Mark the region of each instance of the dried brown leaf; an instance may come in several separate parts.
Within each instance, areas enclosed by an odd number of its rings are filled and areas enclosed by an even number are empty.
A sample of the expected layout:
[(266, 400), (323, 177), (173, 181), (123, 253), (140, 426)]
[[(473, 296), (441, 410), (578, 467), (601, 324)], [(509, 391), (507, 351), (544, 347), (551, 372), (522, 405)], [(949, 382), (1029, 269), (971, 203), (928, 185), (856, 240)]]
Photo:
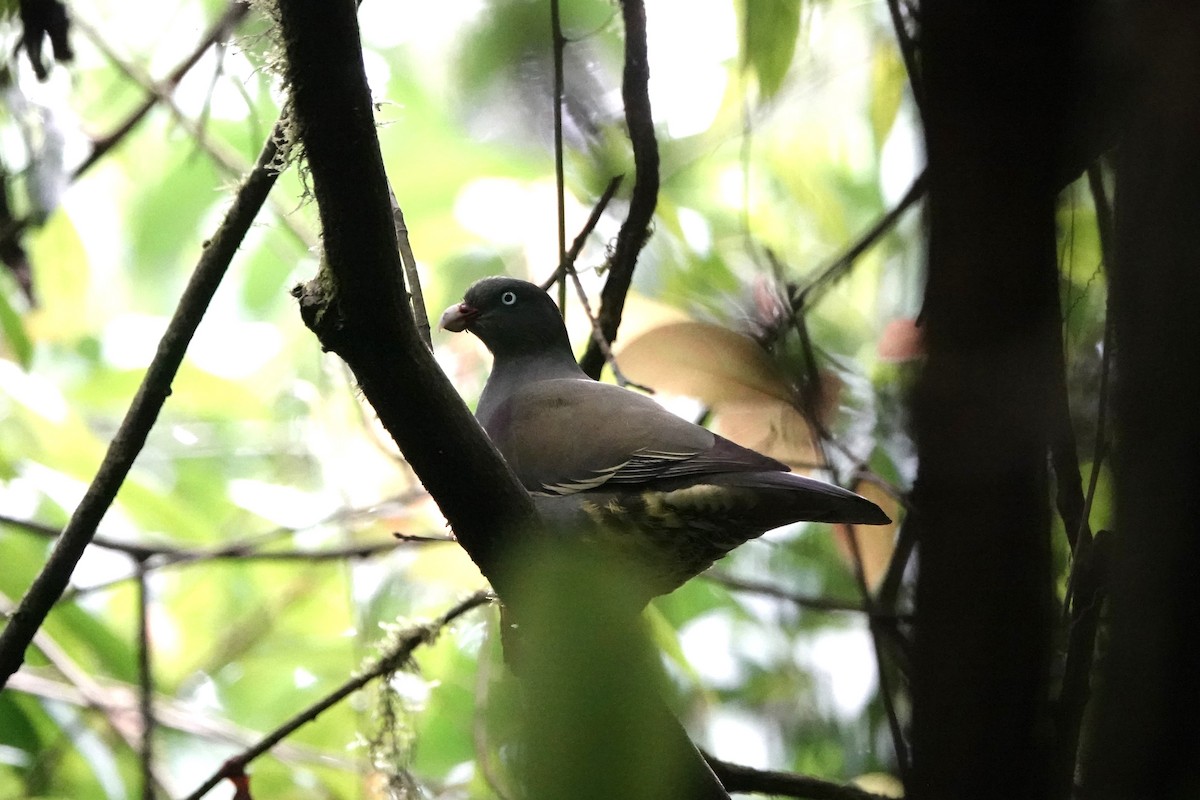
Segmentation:
[(757, 400), (765, 396), (788, 402), (793, 395), (778, 368), (767, 353), (752, 338), (713, 324), (689, 321), (672, 323), (655, 328), (630, 341), (617, 356), (623, 373), (632, 381), (664, 392), (694, 397), (714, 408), (726, 403)]
[(803, 416), (789, 402), (759, 394), (757, 398), (724, 403), (719, 406), (714, 414), (712, 427), (715, 432), (741, 445), (784, 462), (797, 472), (811, 471), (819, 459), (812, 431)]
[(873, 482), (859, 481), (854, 488), (855, 492), (877, 504), (893, 522), (879, 526), (858, 526), (838, 525), (836, 529), (838, 550), (849, 567), (854, 567), (854, 557), (850, 539), (852, 526), (861, 557), (864, 576), (867, 587), (873, 591), (886, 573), (895, 548), (896, 531), (901, 510), (899, 502)]

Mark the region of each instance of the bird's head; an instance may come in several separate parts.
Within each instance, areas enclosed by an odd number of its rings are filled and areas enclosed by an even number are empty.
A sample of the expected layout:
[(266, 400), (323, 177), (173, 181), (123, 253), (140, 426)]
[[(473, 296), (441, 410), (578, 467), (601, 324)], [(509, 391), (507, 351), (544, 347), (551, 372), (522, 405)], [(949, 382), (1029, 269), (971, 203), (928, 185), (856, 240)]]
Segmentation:
[(454, 332), (466, 330), (477, 336), (496, 357), (532, 355), (549, 350), (571, 352), (569, 339), (557, 307), (546, 292), (530, 282), (508, 277), (490, 277), (475, 282), (466, 292), (461, 302), (448, 308), (441, 316), (439, 327)]

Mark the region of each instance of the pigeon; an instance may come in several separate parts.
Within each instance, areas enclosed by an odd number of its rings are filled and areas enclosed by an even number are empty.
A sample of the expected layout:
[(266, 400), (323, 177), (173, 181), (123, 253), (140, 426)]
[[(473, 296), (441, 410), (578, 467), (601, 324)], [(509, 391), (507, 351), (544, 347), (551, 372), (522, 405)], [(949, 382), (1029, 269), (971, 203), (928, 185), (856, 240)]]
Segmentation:
[(596, 538), (639, 571), (651, 596), (668, 593), (703, 571), (734, 548), (768, 531), (798, 521), (886, 525), (890, 520), (875, 503), (839, 487), (792, 473), (785, 464), (735, 443), (669, 412), (648, 395), (591, 379), (578, 367), (561, 315), (549, 295), (533, 283), (508, 277), (489, 277), (470, 285), (462, 301), (443, 312), (439, 327), (452, 332), (468, 331), (478, 337), (494, 356), (493, 366), (477, 405), (476, 417), (534, 502), (536, 510), (549, 527)]

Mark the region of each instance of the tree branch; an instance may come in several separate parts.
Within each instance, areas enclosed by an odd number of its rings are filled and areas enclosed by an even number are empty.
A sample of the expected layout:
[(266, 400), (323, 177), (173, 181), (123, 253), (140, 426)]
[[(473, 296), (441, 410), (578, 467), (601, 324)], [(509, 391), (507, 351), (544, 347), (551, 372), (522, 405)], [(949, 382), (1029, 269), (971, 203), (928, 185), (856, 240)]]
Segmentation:
[(141, 732), (139, 746), (139, 761), (141, 769), (143, 800), (154, 800), (154, 736), (157, 725), (154, 704), (154, 687), (152, 663), (152, 646), (149, 631), (149, 594), (148, 579), (144, 560), (137, 560), (137, 647), (139, 708), (141, 721)]
[(1053, 613), (1048, 469), (1059, 307), (1055, 215), (1059, 160), (1067, 127), (1061, 99), (1069, 86), (1064, 54), (1074, 20), (1065, 5), (1028, 2), (1012, 5), (926, 0), (922, 4), (922, 78), (926, 93), (925, 134), (930, 189), (927, 201), (929, 250), (923, 326), (929, 353), (913, 399), (913, 415), (919, 462), (913, 497), (920, 520), (912, 694), (912, 775), (906, 792), (912, 799), (1047, 797), (1051, 753), (1049, 693)]
[[(562, 30), (560, 7), (560, 0), (550, 0), (550, 12), (553, 64), (553, 143), (555, 162), (556, 208), (557, 236), (560, 266), (567, 261), (565, 224), (565, 194), (563, 128), (562, 118), (564, 87), (563, 60), (565, 46), (567, 42)], [(560, 312), (565, 320), (566, 313), (566, 285), (562, 282), (559, 286), (558, 296)]]
[(502, 596), (507, 596), (502, 559), (509, 548), (538, 525), (531, 502), (420, 339), (409, 306), (390, 211), (387, 182), (375, 130), (372, 101), (365, 78), (354, 3), (325, 0), (282, 0), (278, 8), (294, 127), (306, 154), (324, 232), (324, 262), (316, 278), (295, 291), (305, 323), (315, 332), (324, 348), (340, 355), (351, 368), (365, 396), (453, 528), (460, 543)]
[(413, 627), (401, 634), (395, 646), (358, 675), (347, 681), (324, 698), (291, 718), (247, 749), (226, 761), (221, 767), (185, 799), (199, 800), (224, 779), (244, 774), (246, 765), (266, 753), (288, 736), (372, 681), (395, 671), (410, 658), (418, 647), (432, 642), (443, 629), (460, 616), (492, 600), (493, 596), (487, 592), (477, 592), (454, 606), (430, 624)]
[(223, 222), (209, 242), (183, 294), (136, 395), (84, 497), (64, 529), (47, 562), (0, 636), (0, 689), (21, 664), (32, 637), (66, 587), (75, 566), (117, 494), (171, 390), (171, 385), (192, 337), (228, 267), (278, 175), (273, 166), (277, 153), (276, 138), (282, 135), (277, 126), (264, 147), (252, 172), (245, 178)]
[(882, 796), (851, 785), (840, 784), (797, 773), (769, 770), (761, 770), (720, 760), (706, 753), (705, 758), (726, 789), (731, 792), (766, 794), (799, 798), (806, 800), (887, 800)]
[(897, 224), (910, 207), (924, 196), (928, 188), (927, 172), (923, 170), (915, 179), (899, 202), (886, 212), (841, 254), (832, 262), (825, 266), (792, 301), (793, 310), (797, 311), (815, 304), (826, 291), (854, 266), (857, 260), (872, 247)]
[[(211, 27), (192, 52), (163, 79), (155, 84), (141, 104), (108, 134), (94, 140), (89, 154), (73, 173), (72, 178), (78, 178), (120, 143), (132, 132), (163, 97), (168, 96), (211, 47), (234, 29), (249, 12), (250, 6), (247, 0), (231, 0), (224, 13)], [(101, 37), (85, 25), (80, 25), (109, 58), (130, 77), (141, 82), (103, 42)]]
[(1200, 657), (1194, 643), (1200, 638), (1200, 595), (1195, 588), (1200, 561), (1200, 499), (1195, 488), (1200, 471), (1200, 419), (1195, 410), (1200, 391), (1200, 363), (1194, 350), (1200, 338), (1200, 271), (1200, 163), (1193, 134), (1200, 122), (1200, 13), (1189, 3), (1160, 0), (1119, 6), (1118, 21), (1129, 91), (1121, 96), (1123, 131), (1116, 155), (1115, 257), (1109, 270), (1114, 348), (1114, 502), (1117, 535), (1110, 595), (1106, 611), (1103, 673), (1089, 720), (1081, 797), (1097, 800), (1137, 797), (1188, 798), (1200, 787)]
[[(643, 0), (620, 0), (625, 28), (625, 61), (622, 90), (627, 124), (633, 150), (636, 176), (627, 217), (620, 230), (609, 267), (609, 274), (601, 294), (601, 304), (598, 316), (603, 341), (610, 345), (616, 338), (637, 258), (649, 235), (649, 227), (656, 206), (659, 187), (659, 156), (648, 92), (649, 73), (647, 60), (646, 21)], [(598, 378), (605, 362), (603, 351), (594, 338), (581, 360), (581, 366), (592, 378)]]

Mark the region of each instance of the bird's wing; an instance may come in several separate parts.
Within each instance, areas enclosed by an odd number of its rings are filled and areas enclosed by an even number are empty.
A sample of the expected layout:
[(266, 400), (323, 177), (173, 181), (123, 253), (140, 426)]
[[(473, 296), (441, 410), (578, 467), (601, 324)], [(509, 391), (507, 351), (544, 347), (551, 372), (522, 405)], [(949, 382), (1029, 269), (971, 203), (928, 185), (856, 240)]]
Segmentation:
[(532, 492), (563, 495), (615, 484), (634, 485), (673, 477), (740, 471), (788, 470), (784, 464), (733, 443), (668, 412), (651, 398), (608, 384), (582, 379), (557, 379), (531, 382), (513, 391), (484, 421), (485, 428), (522, 483)]

